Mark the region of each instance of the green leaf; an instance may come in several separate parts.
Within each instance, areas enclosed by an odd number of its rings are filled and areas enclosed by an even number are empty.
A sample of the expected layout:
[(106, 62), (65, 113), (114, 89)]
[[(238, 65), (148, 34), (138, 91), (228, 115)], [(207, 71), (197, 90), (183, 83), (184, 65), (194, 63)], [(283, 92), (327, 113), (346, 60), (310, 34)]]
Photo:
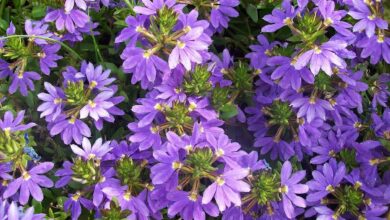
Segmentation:
[(34, 208), (34, 212), (37, 213), (41, 213), (42, 211), (42, 204), (39, 202), (35, 200), (32, 201), (32, 205)]
[(248, 14), (253, 21), (256, 22), (258, 21), (258, 14), (257, 7), (251, 4), (249, 4), (246, 9), (247, 14)]
[(38, 5), (40, 6), (34, 6), (32, 10), (31, 16), (35, 19), (39, 19), (45, 16), (46, 12), (46, 6), (42, 5)]
[(238, 113), (237, 106), (233, 104), (229, 103), (225, 104), (219, 109), (220, 111), (220, 115), (223, 120), (229, 119), (237, 115)]

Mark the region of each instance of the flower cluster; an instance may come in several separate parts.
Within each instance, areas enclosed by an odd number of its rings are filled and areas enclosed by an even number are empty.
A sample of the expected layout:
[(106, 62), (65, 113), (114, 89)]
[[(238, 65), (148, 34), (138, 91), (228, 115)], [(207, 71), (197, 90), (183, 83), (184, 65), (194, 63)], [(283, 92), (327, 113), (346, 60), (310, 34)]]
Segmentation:
[[(140, 219), (171, 219), (198, 220), (215, 218), (227, 220), (240, 219), (335, 219), (384, 220), (390, 217), (390, 73), (390, 35), (388, 29), (389, 4), (380, 0), (298, 0), (264, 1), (212, 0), (144, 0), (140, 1), (80, 0), (41, 0), (9, 3), (16, 10), (9, 10), (7, 1), (0, 4), (0, 77), (0, 162), (0, 219)], [(16, 19), (4, 28), (3, 14), (16, 16), (19, 12), (38, 21)]]

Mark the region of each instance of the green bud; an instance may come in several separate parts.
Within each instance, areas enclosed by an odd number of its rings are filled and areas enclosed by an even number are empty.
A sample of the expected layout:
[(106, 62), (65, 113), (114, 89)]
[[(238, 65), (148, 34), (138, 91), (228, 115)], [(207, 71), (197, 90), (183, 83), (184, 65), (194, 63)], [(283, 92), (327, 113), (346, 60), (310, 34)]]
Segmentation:
[(224, 88), (219, 87), (215, 87), (212, 91), (212, 95), (211, 100), (212, 104), (215, 109), (219, 109), (227, 103), (229, 102), (229, 97), (230, 89), (227, 87), (222, 87)]
[(359, 165), (356, 160), (356, 154), (355, 150), (351, 149), (344, 149), (339, 153), (340, 157), (340, 160), (343, 161), (348, 169), (351, 170), (359, 166)]
[(275, 100), (272, 104), (266, 111), (268, 112), (264, 113), (270, 117), (269, 123), (273, 125), (280, 125), (280, 126), (284, 125), (285, 126), (289, 125), (291, 119), (293, 119), (294, 115), (294, 114), (290, 106), (287, 102), (282, 102), (279, 100)]
[(119, 220), (126, 219), (131, 213), (131, 211), (129, 210), (124, 210), (122, 211), (119, 205), (115, 199), (110, 202), (110, 207), (109, 209), (105, 209), (101, 211), (102, 217), (103, 220)]
[(253, 79), (252, 78), (252, 74), (250, 74), (250, 69), (247, 63), (246, 63), (239, 61), (238, 64), (232, 72), (232, 80), (235, 88), (236, 88), (241, 91), (248, 91), (252, 90), (252, 88), (253, 82), (252, 84)]
[(0, 131), (0, 150), (1, 154), (0, 161), (3, 162), (7, 162), (12, 160), (18, 156), (23, 150), (24, 146), (26, 145), (23, 133), (19, 132), (12, 132), (14, 133)]
[(340, 214), (343, 214), (347, 212), (351, 213), (356, 216), (358, 216), (359, 212), (360, 206), (364, 205), (364, 194), (360, 190), (353, 187), (353, 186), (348, 185), (341, 188), (338, 188), (336, 193), (335, 194), (336, 199), (337, 199), (339, 204), (337, 212)]
[(193, 169), (192, 177), (195, 179), (200, 179), (198, 178), (204, 177), (204, 175), (212, 172), (216, 170), (217, 169), (213, 167), (214, 157), (213, 151), (209, 148), (197, 148), (189, 154), (186, 161), (187, 165)]
[(174, 103), (172, 107), (166, 109), (164, 113), (166, 117), (167, 124), (170, 129), (175, 131), (179, 134), (185, 134), (184, 129), (190, 127), (192, 127), (193, 121), (193, 120), (189, 115), (190, 111), (188, 107), (182, 103)]
[(99, 164), (97, 164), (92, 160), (86, 160), (86, 161), (80, 158), (77, 158), (74, 162), (74, 164), (72, 168), (73, 174), (72, 179), (77, 182), (79, 182), (83, 184), (92, 185), (100, 181), (100, 173)]
[(191, 79), (186, 79), (184, 82), (184, 91), (188, 94), (199, 96), (203, 96), (212, 89), (212, 85), (209, 79), (211, 75), (209, 71), (207, 70), (207, 66), (203, 66), (197, 65), (195, 69), (191, 75)]
[(3, 51), (2, 50), (2, 55), (7, 58), (16, 60), (17, 59), (23, 57), (25, 57), (29, 55), (29, 51), (27, 47), (25, 46), (24, 41), (20, 38), (9, 38), (11, 39), (7, 39), (6, 44)]
[(67, 103), (74, 106), (80, 106), (85, 104), (87, 100), (86, 101), (87, 97), (85, 97), (84, 88), (84, 82), (81, 80), (77, 82), (71, 82), (69, 81), (67, 86), (65, 89), (65, 94), (67, 98)]
[(175, 25), (176, 25), (178, 17), (178, 14), (171, 8), (164, 6), (164, 7), (157, 11), (157, 16), (155, 17), (155, 21), (154, 21), (163, 36), (167, 36), (172, 30)]
[(250, 193), (257, 202), (257, 204), (261, 205), (265, 205), (270, 202), (280, 200), (279, 185), (280, 187), (280, 178), (278, 174), (276, 172), (274, 173), (267, 171), (263, 172), (260, 172), (260, 174), (253, 177), (254, 179), (252, 183), (253, 187)]
[(141, 165), (136, 163), (132, 158), (126, 156), (119, 159), (116, 163), (115, 169), (119, 178), (120, 182), (121, 180), (122, 185), (126, 185), (131, 186), (131, 189), (135, 192), (139, 192), (143, 190), (143, 184), (142, 177), (144, 177), (149, 176), (145, 173), (142, 172), (145, 171)]

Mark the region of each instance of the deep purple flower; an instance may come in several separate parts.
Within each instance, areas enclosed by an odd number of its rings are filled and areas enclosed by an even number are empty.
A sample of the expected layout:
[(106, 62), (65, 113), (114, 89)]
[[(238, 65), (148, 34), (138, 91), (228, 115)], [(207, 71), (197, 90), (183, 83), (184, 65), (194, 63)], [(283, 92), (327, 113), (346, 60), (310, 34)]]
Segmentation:
[(46, 82), (44, 84), (45, 88), (48, 93), (40, 93), (38, 94), (38, 98), (44, 102), (39, 106), (37, 110), (41, 112), (40, 118), (45, 117), (50, 117), (49, 121), (50, 120), (54, 120), (62, 113), (64, 105), (63, 100), (67, 99), (64, 93), (60, 88), (52, 86), (50, 83)]
[(89, 100), (87, 105), (84, 106), (80, 111), (80, 119), (83, 119), (89, 116), (92, 118), (96, 121), (97, 121), (101, 118), (109, 117), (110, 115), (108, 111), (108, 109), (109, 109), (115, 105), (111, 102), (108, 100), (114, 95), (113, 91), (108, 90), (100, 93), (92, 100)]
[(73, 9), (75, 4), (80, 8), (80, 9), (85, 10), (87, 9), (87, 5), (85, 1), (83, 0), (66, 0), (65, 3), (65, 11), (69, 11), (68, 12), (72, 10)]
[(8, 91), (12, 94), (16, 92), (16, 91), (18, 88), (20, 92), (23, 96), (27, 96), (28, 92), (28, 89), (34, 91), (35, 87), (33, 81), (34, 80), (38, 80), (41, 78), (39, 74), (35, 72), (29, 71), (27, 72), (21, 72), (13, 74), (11, 77), (12, 82), (11, 83)]
[(312, 148), (313, 152), (320, 154), (311, 158), (310, 163), (315, 164), (322, 164), (335, 157), (338, 152), (341, 151), (342, 148), (334, 132), (332, 131), (328, 131), (327, 137), (322, 137), (318, 139), (318, 142), (320, 146), (314, 147)]
[(82, 11), (77, 9), (71, 9), (73, 10), (67, 12), (63, 9), (57, 9), (48, 13), (44, 19), (47, 22), (55, 22), (55, 23), (57, 30), (62, 31), (65, 29), (71, 33), (74, 33), (78, 27), (81, 28), (85, 26), (89, 21), (90, 20), (89, 16)]
[(86, 70), (82, 70), (82, 73), (84, 73), (89, 83), (89, 88), (91, 89), (108, 90), (107, 86), (108, 86), (116, 79), (114, 78), (109, 78), (111, 71), (110, 69), (103, 71), (103, 67), (100, 65), (95, 68), (92, 63), (88, 63), (85, 69)]
[(127, 47), (120, 56), (124, 60), (123, 67), (126, 72), (132, 72), (133, 74), (131, 83), (134, 84), (140, 80), (143, 88), (147, 88), (148, 83), (154, 83), (157, 78), (163, 78), (164, 75), (170, 72), (168, 65), (164, 60), (157, 56), (153, 54), (152, 49), (146, 50), (134, 47)]
[(12, 68), (11, 70), (10, 64), (6, 61), (2, 59), (0, 59), (0, 78), (2, 79), (12, 75), (13, 73)]
[(386, 21), (372, 13), (369, 7), (364, 0), (352, 0), (353, 6), (353, 8), (349, 11), (349, 15), (350, 15), (355, 19), (360, 20), (354, 25), (353, 30), (355, 32), (360, 32), (365, 31), (365, 32), (368, 37), (372, 37), (374, 35), (376, 27), (380, 29), (387, 29), (388, 25)]
[(279, 84), (282, 88), (286, 89), (290, 87), (297, 91), (300, 89), (302, 82), (302, 78), (306, 82), (310, 84), (314, 84), (314, 76), (306, 67), (298, 70), (293, 66), (295, 61), (290, 58), (281, 56), (275, 56), (277, 57), (272, 57), (268, 59), (267, 64), (271, 66), (277, 66), (273, 72), (272, 71), (271, 79), (275, 80), (279, 80)]
[(174, 0), (152, 0), (154, 1), (146, 0), (142, 0), (142, 2), (145, 6), (146, 7), (140, 6), (136, 6), (134, 7), (134, 11), (139, 14), (148, 15), (152, 15), (156, 14), (158, 10), (159, 10), (165, 6), (168, 8), (172, 8), (174, 10), (178, 12), (180, 12), (184, 6), (185, 5), (176, 5), (176, 1)]
[(157, 150), (153, 152), (153, 154), (154, 158), (159, 162), (151, 168), (151, 177), (153, 184), (162, 184), (168, 181), (170, 181), (177, 182), (178, 174), (177, 172), (183, 165), (179, 156), (179, 153), (177, 148), (170, 144), (168, 144), (166, 148), (166, 152), (165, 150)]
[[(164, 83), (160, 85), (155, 87), (155, 88), (161, 93), (155, 97), (158, 99), (166, 100), (167, 104), (171, 105), (173, 101), (175, 101), (184, 102), (186, 98), (186, 95), (181, 87), (183, 82), (183, 78), (182, 75), (177, 74), (173, 73)], [(177, 71), (177, 69), (176, 68), (173, 72)]]
[(257, 138), (254, 144), (255, 147), (261, 147), (260, 154), (266, 154), (271, 151), (271, 152), (270, 156), (272, 160), (279, 158), (282, 160), (287, 160), (295, 154), (294, 150), (292, 145), (283, 140), (276, 140), (272, 137), (260, 137), (262, 138)]
[(13, 114), (11, 111), (7, 111), (4, 115), (4, 119), (2, 121), (0, 118), (0, 128), (4, 133), (8, 135), (11, 133), (18, 131), (23, 131), (28, 129), (36, 125), (35, 123), (28, 123), (27, 125), (21, 124), (21, 123), (24, 118), (25, 111), (19, 111), (15, 119)]
[(128, 26), (129, 27), (124, 28), (116, 38), (114, 43), (118, 43), (128, 41), (128, 46), (133, 47), (134, 47), (140, 34), (140, 29), (144, 28), (145, 22), (148, 17), (146, 16), (140, 15), (135, 16), (137, 17), (128, 16), (125, 20)]
[(315, 45), (313, 48), (305, 52), (298, 57), (296, 62), (294, 65), (297, 70), (303, 69), (310, 62), (310, 69), (314, 75), (317, 75), (320, 69), (330, 76), (333, 75), (332, 64), (337, 67), (342, 69), (346, 68), (347, 64), (341, 57), (344, 54), (338, 52), (346, 49), (348, 43), (338, 40), (331, 40), (325, 43), (320, 46)]
[(236, 17), (239, 15), (237, 11), (233, 8), (237, 6), (241, 3), (237, 0), (220, 0), (222, 1), (218, 1), (217, 5), (214, 5), (211, 10), (210, 15), (210, 22), (215, 29), (219, 28), (221, 26), (227, 29), (230, 18), (231, 17)]
[(363, 49), (361, 53), (361, 58), (366, 58), (370, 57), (370, 63), (373, 64), (377, 64), (382, 58), (386, 61), (384, 62), (390, 63), (390, 38), (386, 37), (382, 34), (378, 35), (374, 35), (369, 38), (368, 37), (364, 37), (356, 43), (356, 46)]
[(4, 198), (8, 198), (12, 196), (20, 189), (19, 196), (19, 202), (24, 205), (28, 202), (30, 195), (37, 201), (43, 201), (43, 195), (42, 191), (40, 187), (44, 187), (49, 188), (53, 186), (53, 182), (47, 177), (39, 174), (45, 174), (53, 168), (54, 164), (50, 162), (44, 162), (32, 168), (28, 171), (24, 171), (21, 176), (11, 182), (8, 186), (3, 195)]
[(105, 187), (105, 188), (101, 190), (106, 194), (107, 197), (111, 200), (114, 198), (116, 198), (122, 210), (129, 210), (134, 214), (140, 215), (144, 219), (148, 219), (146, 218), (150, 215), (149, 210), (145, 203), (141, 197), (142, 196), (135, 196), (131, 194), (131, 191), (129, 191), (127, 186), (114, 185), (114, 186)]
[(341, 19), (347, 15), (347, 12), (343, 10), (339, 10), (335, 11), (335, 2), (333, 1), (328, 1), (322, 0), (324, 1), (319, 1), (318, 8), (324, 20), (324, 24), (327, 26), (333, 27), (337, 32), (343, 36), (348, 37), (354, 37), (353, 33), (348, 29), (352, 27), (352, 25), (348, 23), (341, 20)]
[[(180, 37), (177, 41), (176, 45), (173, 49), (169, 56), (168, 64), (171, 69), (174, 69), (180, 62), (184, 66), (186, 70), (191, 70), (191, 63), (195, 63), (199, 64), (202, 63), (203, 59), (200, 52), (208, 49), (209, 42), (202, 38), (203, 33), (205, 29), (201, 25), (196, 25), (196, 27), (191, 27), (188, 25), (184, 27), (190, 29), (185, 35)], [(188, 15), (180, 14), (179, 19), (184, 23), (191, 21), (196, 21), (198, 17), (198, 13), (196, 10), (192, 10)]]
[(161, 147), (161, 137), (159, 133), (159, 127), (154, 125), (151, 125), (143, 127), (139, 127), (137, 123), (133, 122), (129, 124), (128, 123), (128, 127), (134, 134), (129, 137), (129, 140), (132, 142), (141, 144), (139, 146), (140, 150), (145, 150), (151, 147), (155, 148), (157, 149)]
[(59, 44), (51, 44), (53, 45), (48, 44), (43, 46), (42, 47), (42, 51), (37, 54), (40, 59), (39, 61), (41, 70), (44, 74), (49, 75), (50, 73), (50, 68), (54, 68), (57, 67), (57, 63), (55, 62), (63, 58), (64, 57), (57, 55), (57, 52), (61, 49), (61, 45)]
[(206, 212), (210, 216), (217, 217), (219, 213), (217, 206), (211, 202), (207, 204), (202, 204), (202, 197), (199, 195), (182, 191), (173, 191), (168, 194), (167, 199), (173, 202), (168, 208), (168, 216), (171, 218), (175, 217), (176, 214), (180, 214), (181, 217), (185, 220), (206, 220)]
[(292, 23), (295, 16), (296, 16), (296, 12), (293, 6), (291, 5), (290, 0), (284, 0), (282, 4), (282, 9), (273, 9), (273, 10), (271, 15), (267, 15), (263, 17), (264, 20), (271, 24), (265, 26), (260, 30), (263, 32), (274, 32), (278, 30), (283, 27)]
[(28, 208), (27, 210), (23, 211), (23, 207), (18, 207), (14, 201), (10, 205), (5, 199), (4, 201), (0, 200), (0, 219), (4, 220), (8, 219), (9, 220), (43, 220), (45, 216), (44, 214), (34, 214), (34, 208), (32, 207)]
[(327, 195), (335, 190), (335, 189), (341, 182), (345, 176), (346, 172), (346, 168), (343, 162), (340, 162), (336, 167), (332, 167), (330, 163), (325, 163), (322, 167), (322, 169), (313, 171), (312, 176), (313, 174), (313, 180), (308, 181), (307, 184), (310, 189), (310, 191), (307, 197), (307, 202), (312, 202), (319, 201)]
[(81, 144), (83, 136), (84, 137), (89, 137), (91, 136), (91, 132), (88, 126), (82, 121), (76, 118), (72, 117), (70, 119), (68, 118), (64, 115), (59, 115), (55, 121), (51, 122), (48, 126), (50, 130), (50, 135), (53, 136), (61, 133), (61, 137), (65, 144), (69, 144), (73, 141), (72, 140), (76, 142), (77, 144)]
[(295, 108), (299, 108), (298, 112), (297, 113), (297, 117), (302, 117), (306, 116), (306, 118), (309, 123), (313, 121), (317, 117), (323, 120), (326, 120), (326, 110), (330, 110), (329, 111), (333, 110), (333, 108), (329, 102), (315, 97), (312, 97), (308, 98), (298, 98), (291, 102), (291, 106)]
[(71, 148), (73, 152), (86, 160), (91, 159), (96, 159), (98, 160), (103, 158), (103, 156), (107, 154), (112, 148), (110, 146), (110, 141), (103, 143), (102, 138), (98, 138), (95, 142), (92, 147), (90, 142), (89, 139), (84, 137), (82, 141), (82, 150), (81, 148), (77, 146), (72, 144)]
[(215, 200), (221, 212), (223, 211), (233, 203), (234, 205), (239, 206), (241, 205), (241, 201), (240, 192), (250, 192), (250, 186), (242, 180), (249, 174), (249, 169), (234, 169), (225, 172), (221, 175), (217, 177), (215, 181), (205, 189), (202, 200), (202, 204), (209, 204), (211, 200), (215, 197)]
[(33, 38), (36, 36), (41, 37), (51, 38), (53, 34), (49, 32), (48, 33), (48, 29), (49, 25), (41, 21), (36, 21), (26, 20), (25, 23), (25, 30), (27, 34), (27, 35), (32, 36), (32, 38), (36, 44), (40, 45), (44, 45), (48, 43), (46, 40), (37, 38)]
[(64, 206), (64, 210), (71, 213), (71, 219), (73, 220), (77, 220), (81, 214), (82, 209), (81, 206), (82, 205), (89, 210), (92, 210), (94, 206), (92, 202), (89, 200), (85, 198), (78, 192), (77, 192), (74, 194), (69, 195), (69, 198), (65, 201)]
[(213, 54), (211, 58), (214, 63), (215, 63), (213, 68), (212, 71), (211, 81), (215, 87), (218, 83), (220, 87), (230, 86), (233, 83), (229, 80), (224, 79), (224, 76), (229, 69), (233, 66), (233, 57), (232, 57), (227, 49), (224, 49), (222, 55), (221, 59), (217, 56)]
[(243, 155), (244, 152), (240, 151), (239, 152), (240, 146), (239, 144), (235, 142), (231, 142), (229, 138), (224, 133), (220, 134), (216, 137), (215, 138), (213, 134), (207, 133), (206, 134), (206, 138), (211, 147), (214, 151), (216, 156), (221, 160), (225, 162), (228, 166), (232, 168), (236, 168), (239, 167), (238, 163), (236, 162), (239, 157)]
[(306, 176), (306, 171), (302, 170), (292, 174), (292, 167), (290, 161), (285, 161), (282, 167), (281, 174), (281, 186), (280, 190), (282, 194), (283, 208), (287, 217), (291, 218), (295, 217), (295, 211), (293, 205), (304, 208), (306, 207), (306, 203), (304, 199), (296, 194), (302, 194), (307, 193), (309, 189), (307, 185), (298, 183)]

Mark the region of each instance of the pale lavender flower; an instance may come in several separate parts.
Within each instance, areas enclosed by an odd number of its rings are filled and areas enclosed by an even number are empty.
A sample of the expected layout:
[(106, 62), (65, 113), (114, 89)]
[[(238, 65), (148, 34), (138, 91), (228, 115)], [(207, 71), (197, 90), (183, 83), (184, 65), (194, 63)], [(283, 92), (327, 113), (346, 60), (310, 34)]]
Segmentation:
[(89, 140), (89, 139), (84, 137), (82, 141), (82, 149), (76, 145), (71, 144), (71, 148), (74, 153), (83, 158), (86, 160), (91, 159), (95, 159), (99, 160), (103, 158), (112, 148), (110, 146), (110, 141), (104, 142), (104, 144), (102, 138), (98, 138), (95, 142), (91, 148), (91, 144)]
[(108, 100), (114, 95), (113, 91), (108, 90), (100, 93), (92, 100), (89, 100), (87, 105), (84, 106), (80, 111), (80, 119), (83, 119), (88, 117), (89, 116), (95, 120), (96, 121), (97, 121), (101, 118), (106, 118), (110, 116), (108, 109), (109, 109), (115, 105), (111, 102)]

